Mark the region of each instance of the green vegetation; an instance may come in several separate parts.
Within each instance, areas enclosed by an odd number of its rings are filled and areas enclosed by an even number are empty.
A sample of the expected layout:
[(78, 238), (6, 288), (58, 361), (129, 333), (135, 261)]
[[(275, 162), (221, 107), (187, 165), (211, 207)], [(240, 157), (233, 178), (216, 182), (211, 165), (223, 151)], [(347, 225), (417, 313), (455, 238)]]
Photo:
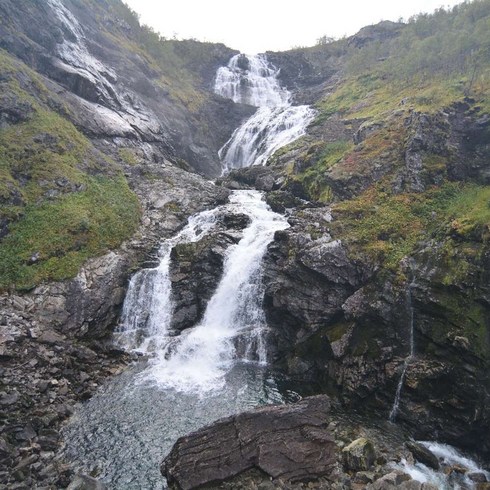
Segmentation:
[(307, 169), (291, 177), (291, 181), (301, 182), (300, 183), (310, 199), (322, 202), (330, 202), (333, 196), (331, 190), (325, 182), (324, 177), (326, 171), (341, 160), (343, 156), (351, 150), (353, 146), (352, 143), (345, 141), (339, 141), (331, 143), (312, 145), (304, 155), (299, 157), (298, 161), (301, 166)]
[(138, 222), (138, 202), (136, 196), (131, 192), (123, 178), (119, 177), (110, 179), (103, 177), (86, 177), (86, 191), (67, 194), (52, 202), (44, 202), (38, 205), (29, 205), (23, 210), (22, 218), (13, 224), (8, 235), (0, 244), (0, 290), (13, 286), (19, 289), (26, 289), (48, 280), (60, 280), (73, 277), (87, 258), (100, 254), (108, 249), (116, 247), (136, 230)]
[(68, 121), (50, 109), (45, 102), (47, 92), (39, 77), (24, 65), (11, 59), (6, 53), (0, 52), (0, 64), (5, 70), (0, 85), (3, 101), (13, 100), (15, 108), (20, 108), (19, 121), (0, 129), (0, 222), (7, 224), (9, 232), (0, 242), (0, 291), (11, 288), (28, 289), (48, 280), (59, 280), (73, 277), (87, 258), (101, 254), (118, 245), (133, 234), (139, 222), (139, 204), (121, 172), (113, 161), (95, 149), (90, 142)]
[[(347, 65), (344, 80), (333, 91), (318, 104), (320, 122), (334, 113), (340, 113), (353, 118), (377, 118), (400, 107), (402, 100), (404, 107), (427, 112), (438, 110), (463, 97), (471, 95), (488, 110), (488, 96), (490, 81), (490, 68), (488, 64), (490, 57), (490, 0), (476, 0), (455, 6), (452, 10), (439, 9), (433, 14), (422, 14), (412, 17), (406, 25), (400, 28), (398, 35), (370, 42), (359, 48), (354, 45), (345, 48), (345, 40), (337, 41), (344, 47), (343, 56)], [(332, 42), (325, 47), (331, 49)]]
[(332, 224), (333, 229), (351, 245), (354, 252), (362, 254), (392, 270), (397, 270), (400, 260), (415, 251), (420, 245), (421, 241), (427, 242), (431, 237), (442, 241), (455, 239), (488, 241), (490, 224), (490, 187), (473, 184), (447, 183), (439, 187), (435, 187), (423, 193), (409, 193), (394, 195), (383, 188), (383, 183), (378, 183), (356, 198), (336, 204), (333, 209), (337, 219)]

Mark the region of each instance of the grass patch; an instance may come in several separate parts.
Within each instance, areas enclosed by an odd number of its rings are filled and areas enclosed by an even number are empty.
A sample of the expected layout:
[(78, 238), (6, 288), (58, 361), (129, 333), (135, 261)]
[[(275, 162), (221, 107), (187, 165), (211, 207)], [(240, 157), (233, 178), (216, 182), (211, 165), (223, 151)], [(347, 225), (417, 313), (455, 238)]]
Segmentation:
[(29, 289), (45, 281), (66, 279), (75, 275), (85, 260), (115, 247), (133, 234), (138, 224), (140, 215), (138, 200), (114, 161), (94, 148), (90, 141), (76, 129), (74, 125), (48, 107), (45, 96), (48, 91), (42, 84), (42, 79), (21, 63), (13, 60), (4, 52), (0, 52), (0, 65), (2, 73), (0, 102), (18, 111), (17, 117), (0, 130), (0, 218), (8, 227), (8, 233), (0, 242), (0, 290)]
[(352, 148), (353, 144), (347, 141), (337, 141), (331, 143), (323, 144), (319, 144), (310, 147), (306, 153), (298, 158), (301, 166), (307, 166), (306, 170), (290, 177), (292, 181), (300, 182), (302, 186), (310, 199), (320, 202), (328, 202), (332, 200), (333, 195), (325, 180), (325, 172), (330, 168), (341, 160)]
[(66, 279), (74, 276), (87, 258), (97, 255), (117, 246), (135, 231), (139, 220), (139, 205), (136, 197), (129, 188), (122, 176), (112, 179), (105, 177), (89, 177), (86, 182), (86, 191), (68, 194), (53, 202), (45, 202), (40, 205), (30, 205), (25, 208), (23, 216), (11, 226), (10, 233), (0, 244), (0, 290), (12, 287), (19, 289), (29, 289), (44, 281)]

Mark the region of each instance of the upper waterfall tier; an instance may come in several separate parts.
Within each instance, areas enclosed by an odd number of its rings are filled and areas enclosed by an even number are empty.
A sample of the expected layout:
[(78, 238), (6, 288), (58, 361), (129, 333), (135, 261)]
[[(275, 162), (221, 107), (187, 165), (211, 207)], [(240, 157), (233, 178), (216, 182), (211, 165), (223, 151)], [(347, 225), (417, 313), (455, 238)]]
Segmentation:
[(215, 88), (216, 93), (224, 97), (232, 99), (236, 103), (248, 104), (257, 107), (275, 107), (288, 104), (290, 96), (289, 91), (280, 87), (277, 77), (279, 72), (276, 68), (269, 64), (264, 55), (248, 56), (241, 54), (232, 57), (227, 66), (219, 68), (216, 75)]
[(264, 55), (249, 56), (241, 54), (232, 57), (227, 66), (218, 68), (215, 83), (215, 92), (220, 95), (231, 99), (235, 102), (247, 104), (258, 107), (258, 111), (236, 130), (226, 144), (221, 148), (219, 155), (223, 164), (223, 174), (233, 169), (257, 165), (264, 165), (272, 154), (281, 147), (293, 141), (304, 134), (307, 126), (313, 118), (315, 113), (308, 105), (294, 106), (290, 102), (291, 94), (287, 89), (280, 86), (278, 79), (279, 70), (269, 63)]

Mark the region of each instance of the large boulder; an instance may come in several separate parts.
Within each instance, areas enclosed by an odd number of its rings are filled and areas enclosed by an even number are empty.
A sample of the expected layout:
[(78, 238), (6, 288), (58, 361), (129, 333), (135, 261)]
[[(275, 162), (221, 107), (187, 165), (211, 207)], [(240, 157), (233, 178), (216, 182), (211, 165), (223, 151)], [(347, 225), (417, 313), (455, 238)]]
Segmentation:
[(376, 459), (376, 455), (374, 447), (371, 441), (363, 437), (361, 437), (353, 441), (342, 450), (342, 454), (344, 467), (347, 471), (367, 471), (372, 467)]
[(171, 488), (189, 490), (209, 484), (216, 484), (253, 469), (259, 470), (272, 478), (292, 482), (317, 479), (332, 472), (337, 458), (336, 446), (331, 432), (328, 426), (328, 417), (330, 402), (328, 396), (315, 396), (292, 405), (282, 406), (268, 406), (223, 419), (178, 440), (167, 457), (162, 463), (161, 470)]

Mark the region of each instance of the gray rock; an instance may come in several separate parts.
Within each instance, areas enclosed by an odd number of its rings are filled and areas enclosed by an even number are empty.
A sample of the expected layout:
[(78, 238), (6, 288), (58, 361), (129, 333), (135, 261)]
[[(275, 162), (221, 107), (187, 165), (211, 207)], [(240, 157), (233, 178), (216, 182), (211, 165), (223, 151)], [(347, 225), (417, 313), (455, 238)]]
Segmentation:
[(473, 473), (468, 473), (467, 475), (470, 480), (476, 483), (485, 483), (487, 482), (487, 478), (485, 474), (481, 472), (471, 472)]
[(439, 470), (439, 461), (437, 457), (428, 449), (423, 445), (413, 441), (409, 441), (405, 444), (416, 460), (425, 465), (435, 470)]
[(328, 429), (328, 415), (330, 404), (328, 397), (324, 396), (310, 397), (293, 405), (266, 407), (224, 419), (178, 440), (161, 466), (162, 474), (166, 477), (171, 488), (189, 490), (211, 483), (216, 484), (253, 468), (259, 469), (271, 477), (291, 482), (314, 479), (328, 474), (333, 470), (336, 459), (336, 448), (332, 435)]
[(393, 490), (400, 487), (403, 484), (412, 480), (410, 476), (398, 470), (396, 470), (385, 475), (366, 487), (369, 490)]

